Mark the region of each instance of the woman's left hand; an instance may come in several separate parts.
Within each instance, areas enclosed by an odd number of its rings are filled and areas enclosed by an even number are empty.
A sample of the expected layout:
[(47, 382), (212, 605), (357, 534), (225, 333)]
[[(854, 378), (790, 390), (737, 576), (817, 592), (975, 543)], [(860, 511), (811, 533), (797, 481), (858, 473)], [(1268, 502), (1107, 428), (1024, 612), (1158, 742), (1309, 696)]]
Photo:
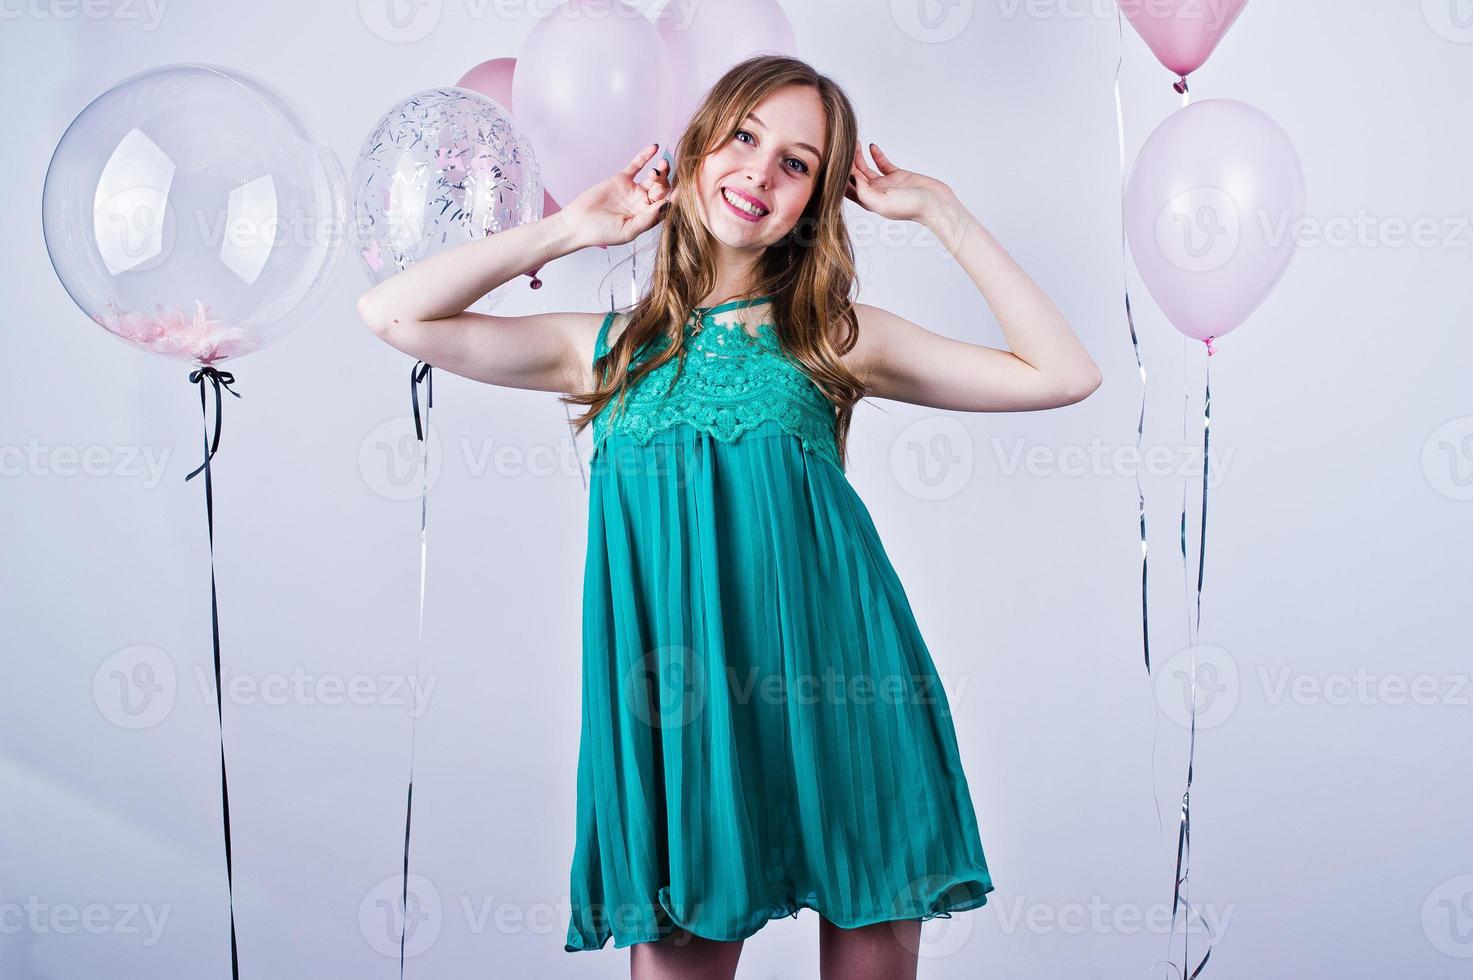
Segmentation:
[(861, 149), (857, 143), (845, 196), (867, 210), (893, 220), (916, 220), (954, 196), (950, 187), (940, 180), (895, 166), (875, 143), (869, 144), (878, 172), (867, 165)]

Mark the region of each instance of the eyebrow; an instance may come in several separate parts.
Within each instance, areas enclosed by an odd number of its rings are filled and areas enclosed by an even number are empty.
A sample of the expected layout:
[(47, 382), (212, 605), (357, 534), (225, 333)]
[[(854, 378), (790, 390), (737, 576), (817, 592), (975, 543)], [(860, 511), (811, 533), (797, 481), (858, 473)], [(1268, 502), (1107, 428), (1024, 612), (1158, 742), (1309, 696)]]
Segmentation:
[[(822, 160), (822, 154), (813, 146), (805, 142), (800, 142), (793, 144), (797, 147), (808, 151), (821, 162)], [(753, 112), (749, 112), (747, 117), (764, 128), (767, 128), (765, 123)]]

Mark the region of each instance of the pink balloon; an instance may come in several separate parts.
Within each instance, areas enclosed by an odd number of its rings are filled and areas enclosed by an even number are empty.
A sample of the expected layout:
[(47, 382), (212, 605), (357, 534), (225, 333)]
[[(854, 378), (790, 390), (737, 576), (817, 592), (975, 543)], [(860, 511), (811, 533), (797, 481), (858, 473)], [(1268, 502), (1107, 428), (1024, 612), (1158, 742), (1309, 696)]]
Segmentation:
[(662, 142), (670, 128), (673, 87), (669, 62), (660, 34), (639, 10), (619, 0), (567, 0), (534, 26), (521, 45), (513, 80), (515, 116), (535, 145), (545, 185), (559, 200), (570, 200), (627, 165), (635, 154), (652, 142)]
[(778, 0), (702, 0), (699, 4), (667, 3), (655, 17), (655, 24), (670, 55), (675, 86), (674, 126), (667, 140), (673, 161), (675, 147), (691, 116), (712, 85), (733, 65), (755, 54), (770, 53), (797, 56), (797, 47), (792, 26)]
[[(513, 80), (516, 58), (502, 57), (482, 62), (469, 70), (456, 82), (456, 87), (467, 88), (490, 97), (501, 105), (510, 113), (515, 114), (513, 103)], [(549, 217), (561, 208), (544, 187), (543, 218)]]
[(1248, 0), (1119, 0), (1119, 7), (1159, 60), (1170, 70), (1183, 77), (1198, 69), (1206, 62), (1241, 12)]
[(1255, 107), (1236, 100), (1205, 100), (1173, 113), (1147, 138), (1128, 180), (1125, 204), (1125, 223), (1131, 251), (1142, 279), (1170, 322), (1183, 334), (1204, 341), (1223, 336), (1246, 320), (1276, 286), (1296, 251), (1296, 233), (1305, 208), (1305, 183), (1300, 161), (1289, 137), (1273, 119)]
[(508, 57), (502, 57), (485, 61), (471, 68), (455, 83), (457, 87), (472, 89), (495, 100), (509, 112), (513, 111), (512, 100), (512, 80), (516, 59)]

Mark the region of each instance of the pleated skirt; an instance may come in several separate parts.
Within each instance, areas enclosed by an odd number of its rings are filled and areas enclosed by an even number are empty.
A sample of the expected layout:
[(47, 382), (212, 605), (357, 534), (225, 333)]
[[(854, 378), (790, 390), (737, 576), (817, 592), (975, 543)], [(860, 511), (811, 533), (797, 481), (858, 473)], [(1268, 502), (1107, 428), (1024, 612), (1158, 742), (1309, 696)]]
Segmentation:
[(712, 940), (745, 939), (773, 919), (807, 908), (846, 929), (896, 919), (928, 919), (982, 906), (993, 889), (956, 740), (948, 697), (867, 510), (839, 467), (770, 421), (727, 442), (687, 424), (665, 429), (644, 445), (611, 433), (592, 456), (583, 609), (582, 708), (567, 952), (657, 940), (678, 928)]

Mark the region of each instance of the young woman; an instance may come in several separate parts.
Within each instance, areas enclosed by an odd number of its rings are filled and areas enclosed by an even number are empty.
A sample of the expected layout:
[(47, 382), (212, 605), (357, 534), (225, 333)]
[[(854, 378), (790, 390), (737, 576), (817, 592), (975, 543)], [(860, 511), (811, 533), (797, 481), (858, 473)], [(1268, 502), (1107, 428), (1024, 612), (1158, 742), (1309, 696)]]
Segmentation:
[[(1080, 402), (1100, 385), (1100, 372), (1057, 309), (941, 181), (896, 167), (874, 143), (865, 162), (850, 101), (833, 81), (792, 57), (758, 56), (735, 66), (713, 87), (681, 137), (675, 174), (662, 162), (644, 184), (633, 180), (659, 148), (655, 144), (550, 217), (432, 257), (374, 287), (359, 300), (360, 315), (388, 344), (444, 370), (492, 384), (565, 393), (564, 401), (589, 406), (576, 427), (594, 426), (583, 606), (582, 720), (567, 951), (630, 947), (634, 980), (732, 978), (744, 940), (772, 918), (812, 907), (820, 917), (820, 969), (829, 980), (915, 977), (921, 920), (983, 905), (992, 888), (946, 697), (899, 580), (843, 467), (852, 406), (864, 395), (965, 412), (1039, 410)], [(887, 219), (920, 221), (955, 255), (1002, 326), (1010, 351), (944, 337), (885, 310), (852, 301), (854, 266), (842, 205), (845, 198)], [(589, 245), (626, 243), (663, 220), (649, 293), (626, 311), (488, 317), (465, 311), (476, 299), (522, 272)]]

